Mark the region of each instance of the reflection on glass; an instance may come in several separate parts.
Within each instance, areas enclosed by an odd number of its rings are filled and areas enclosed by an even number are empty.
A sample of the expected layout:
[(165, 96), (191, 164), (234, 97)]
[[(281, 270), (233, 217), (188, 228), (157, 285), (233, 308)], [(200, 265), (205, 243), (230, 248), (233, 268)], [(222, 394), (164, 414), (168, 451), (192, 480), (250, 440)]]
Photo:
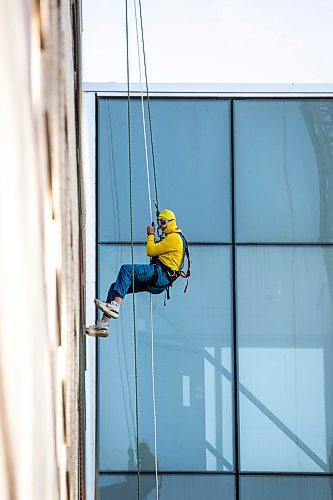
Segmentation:
[(332, 397), (333, 381), (333, 326), (332, 321), (333, 273), (333, 249), (325, 247), (243, 247), (237, 249), (237, 276), (240, 410), (240, 443), (241, 469), (252, 471), (271, 471), (320, 472), (332, 470), (331, 456), (333, 431)]
[(333, 102), (321, 100), (295, 100), (281, 101), (253, 100), (251, 101), (235, 101), (235, 163), (236, 207), (236, 233), (238, 242), (333, 242)]
[[(152, 119), (154, 126), (154, 144), (160, 209), (167, 208), (171, 209), (176, 213), (178, 223), (190, 241), (230, 241), (230, 165), (229, 102), (224, 100), (192, 99), (181, 100), (175, 99), (151, 100)], [(102, 99), (98, 100), (98, 238), (100, 242), (117, 241), (130, 241), (129, 218), (128, 206), (129, 196), (128, 142), (127, 127), (127, 99)], [(141, 102), (137, 99), (131, 99), (131, 106), (134, 228), (134, 240), (144, 242), (145, 236), (144, 227), (148, 223), (149, 213), (144, 141), (142, 127)], [(153, 191), (153, 175), (151, 171), (151, 186)], [(155, 199), (154, 190), (151, 196)]]
[(240, 500), (271, 500), (312, 500), (316, 499), (325, 500), (332, 500), (333, 496), (332, 482), (332, 478), (320, 476), (320, 477), (313, 476), (309, 477), (299, 476), (261, 476), (241, 476), (240, 481)]
[[(192, 247), (191, 254), (194, 269), (187, 294), (183, 294), (184, 280), (178, 280), (172, 288), (170, 301), (163, 307), (164, 295), (153, 297), (155, 348), (155, 373), (157, 416), (158, 463), (160, 470), (220, 471), (233, 469), (232, 383), (231, 342), (230, 249), (225, 247)], [(132, 329), (132, 303), (130, 295), (124, 302), (120, 319), (111, 323), (110, 337), (100, 342), (99, 357), (100, 470), (134, 470), (136, 466), (135, 429), (134, 367)], [(136, 295), (136, 319), (138, 342), (139, 435), (142, 446), (140, 457), (141, 469), (153, 471), (154, 429), (152, 404), (149, 294)], [(130, 248), (122, 245), (116, 246), (100, 245), (100, 269), (99, 278), (101, 297), (105, 295), (110, 281), (114, 279), (118, 265), (130, 261)], [(136, 262), (146, 262), (145, 247), (141, 246), (136, 249)], [(209, 293), (209, 300), (205, 299), (205, 292)]]
[[(233, 476), (229, 475), (222, 476), (220, 475), (199, 474), (195, 475), (178, 475), (164, 474), (159, 477), (159, 500), (201, 500), (205, 499), (214, 500), (219, 500), (224, 499), (231, 500), (235, 500), (235, 489)], [(100, 496), (100, 500), (129, 500), (136, 499), (138, 490), (137, 475), (104, 475), (100, 477), (100, 485), (99, 490)], [(151, 500), (156, 500), (156, 492), (155, 475), (140, 475), (140, 499)]]

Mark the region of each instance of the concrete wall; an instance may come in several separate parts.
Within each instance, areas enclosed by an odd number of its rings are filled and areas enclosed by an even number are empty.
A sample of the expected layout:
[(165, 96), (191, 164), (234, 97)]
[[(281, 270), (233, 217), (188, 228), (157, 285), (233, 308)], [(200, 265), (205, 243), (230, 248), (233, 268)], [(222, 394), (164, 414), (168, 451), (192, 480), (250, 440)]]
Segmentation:
[(0, 499), (37, 500), (75, 498), (83, 497), (82, 470), (82, 420), (79, 415), (81, 404), (82, 323), (83, 297), (82, 288), (83, 260), (80, 201), (83, 197), (80, 184), (80, 2), (68, 0), (1, 0), (0, 5), (0, 42), (1, 62), (0, 85), (0, 375)]

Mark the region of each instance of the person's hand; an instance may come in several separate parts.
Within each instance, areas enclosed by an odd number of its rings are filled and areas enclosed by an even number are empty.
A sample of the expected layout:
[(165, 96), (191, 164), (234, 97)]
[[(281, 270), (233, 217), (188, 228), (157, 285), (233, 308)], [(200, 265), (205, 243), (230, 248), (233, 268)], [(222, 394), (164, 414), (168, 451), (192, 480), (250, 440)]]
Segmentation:
[(147, 226), (147, 235), (154, 234), (155, 232), (154, 222), (153, 222)]

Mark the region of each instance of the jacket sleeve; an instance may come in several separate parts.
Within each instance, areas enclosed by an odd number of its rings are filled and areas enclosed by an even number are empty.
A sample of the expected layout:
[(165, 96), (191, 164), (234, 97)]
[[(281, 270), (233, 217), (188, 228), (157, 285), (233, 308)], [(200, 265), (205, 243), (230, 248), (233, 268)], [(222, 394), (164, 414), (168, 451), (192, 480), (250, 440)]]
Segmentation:
[(155, 243), (155, 236), (152, 234), (147, 236), (147, 256), (152, 257), (157, 256), (175, 250), (177, 247), (177, 240), (175, 240), (175, 235), (177, 239), (177, 235), (171, 234), (167, 236), (159, 242)]

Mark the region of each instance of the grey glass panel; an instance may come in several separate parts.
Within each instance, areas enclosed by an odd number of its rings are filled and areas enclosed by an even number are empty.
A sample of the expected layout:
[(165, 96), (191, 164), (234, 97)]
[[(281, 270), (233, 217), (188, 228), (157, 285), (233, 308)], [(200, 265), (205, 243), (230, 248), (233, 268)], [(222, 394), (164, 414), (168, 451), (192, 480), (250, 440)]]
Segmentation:
[[(117, 321), (111, 321), (110, 328), (110, 336), (100, 342), (99, 351), (99, 384), (98, 405), (100, 470), (127, 470), (136, 468), (133, 455), (135, 450), (136, 436), (135, 376), (134, 367), (134, 354), (132, 326), (133, 322), (131, 309), (133, 304), (131, 295), (124, 302), (121, 314)], [(110, 283), (114, 281), (121, 264), (131, 262), (130, 249), (124, 246), (113, 246), (99, 245), (99, 297), (105, 301)]]
[[(220, 100), (186, 100), (162, 99), (151, 101), (159, 202), (160, 209), (167, 208), (174, 210), (177, 216), (177, 221), (190, 241), (230, 241), (230, 167), (229, 102)], [(127, 100), (100, 99), (98, 110), (98, 166), (99, 212), (98, 235), (99, 241), (130, 241), (129, 216), (129, 187), (127, 117)], [(131, 104), (133, 183), (134, 239), (142, 242), (145, 238), (145, 230), (149, 215), (144, 143), (140, 101), (132, 98)], [(153, 179), (151, 170), (151, 183), (153, 200)]]
[(332, 306), (333, 288), (333, 249), (325, 247), (243, 247), (237, 249), (237, 272), (238, 300), (237, 307), (239, 354), (240, 410), (240, 453), (242, 470), (257, 471), (272, 471), (319, 472), (332, 470), (333, 445), (333, 310)]
[[(191, 247), (193, 270), (188, 292), (183, 294), (185, 280), (178, 280), (171, 289), (172, 299), (163, 307), (164, 295), (153, 296), (155, 344), (155, 372), (157, 415), (158, 462), (160, 470), (233, 470), (233, 458), (231, 337), (230, 250), (225, 247)], [(136, 469), (135, 432), (134, 369), (132, 329), (132, 303), (130, 295), (124, 302), (119, 320), (111, 322), (111, 336), (100, 342), (99, 416), (100, 420), (100, 470), (119, 470)], [(142, 470), (154, 470), (153, 452), (154, 448), (150, 346), (150, 318), (149, 295), (144, 293), (136, 295), (136, 308), (138, 348), (140, 459)], [(109, 283), (116, 278), (116, 271), (120, 264), (130, 261), (130, 247), (100, 245), (100, 270), (99, 274), (101, 297), (105, 297)], [(146, 262), (145, 245), (136, 249), (135, 261)]]
[(236, 233), (238, 242), (333, 242), (333, 101), (313, 100), (271, 101), (263, 100), (257, 101), (235, 101), (235, 174), (236, 196)]
[[(163, 474), (159, 479), (159, 499), (164, 500), (235, 500), (235, 494), (234, 477), (231, 475), (211, 475), (207, 474), (203, 475), (169, 475)], [(137, 475), (110, 475), (108, 476), (104, 475), (100, 477), (100, 500), (137, 500)], [(151, 500), (156, 500), (156, 484), (154, 475), (140, 475), (140, 499)]]
[(333, 496), (333, 478), (320, 476), (312, 476), (308, 477), (304, 476), (290, 476), (286, 477), (280, 476), (242, 476), (240, 480), (240, 500), (332, 500)]

